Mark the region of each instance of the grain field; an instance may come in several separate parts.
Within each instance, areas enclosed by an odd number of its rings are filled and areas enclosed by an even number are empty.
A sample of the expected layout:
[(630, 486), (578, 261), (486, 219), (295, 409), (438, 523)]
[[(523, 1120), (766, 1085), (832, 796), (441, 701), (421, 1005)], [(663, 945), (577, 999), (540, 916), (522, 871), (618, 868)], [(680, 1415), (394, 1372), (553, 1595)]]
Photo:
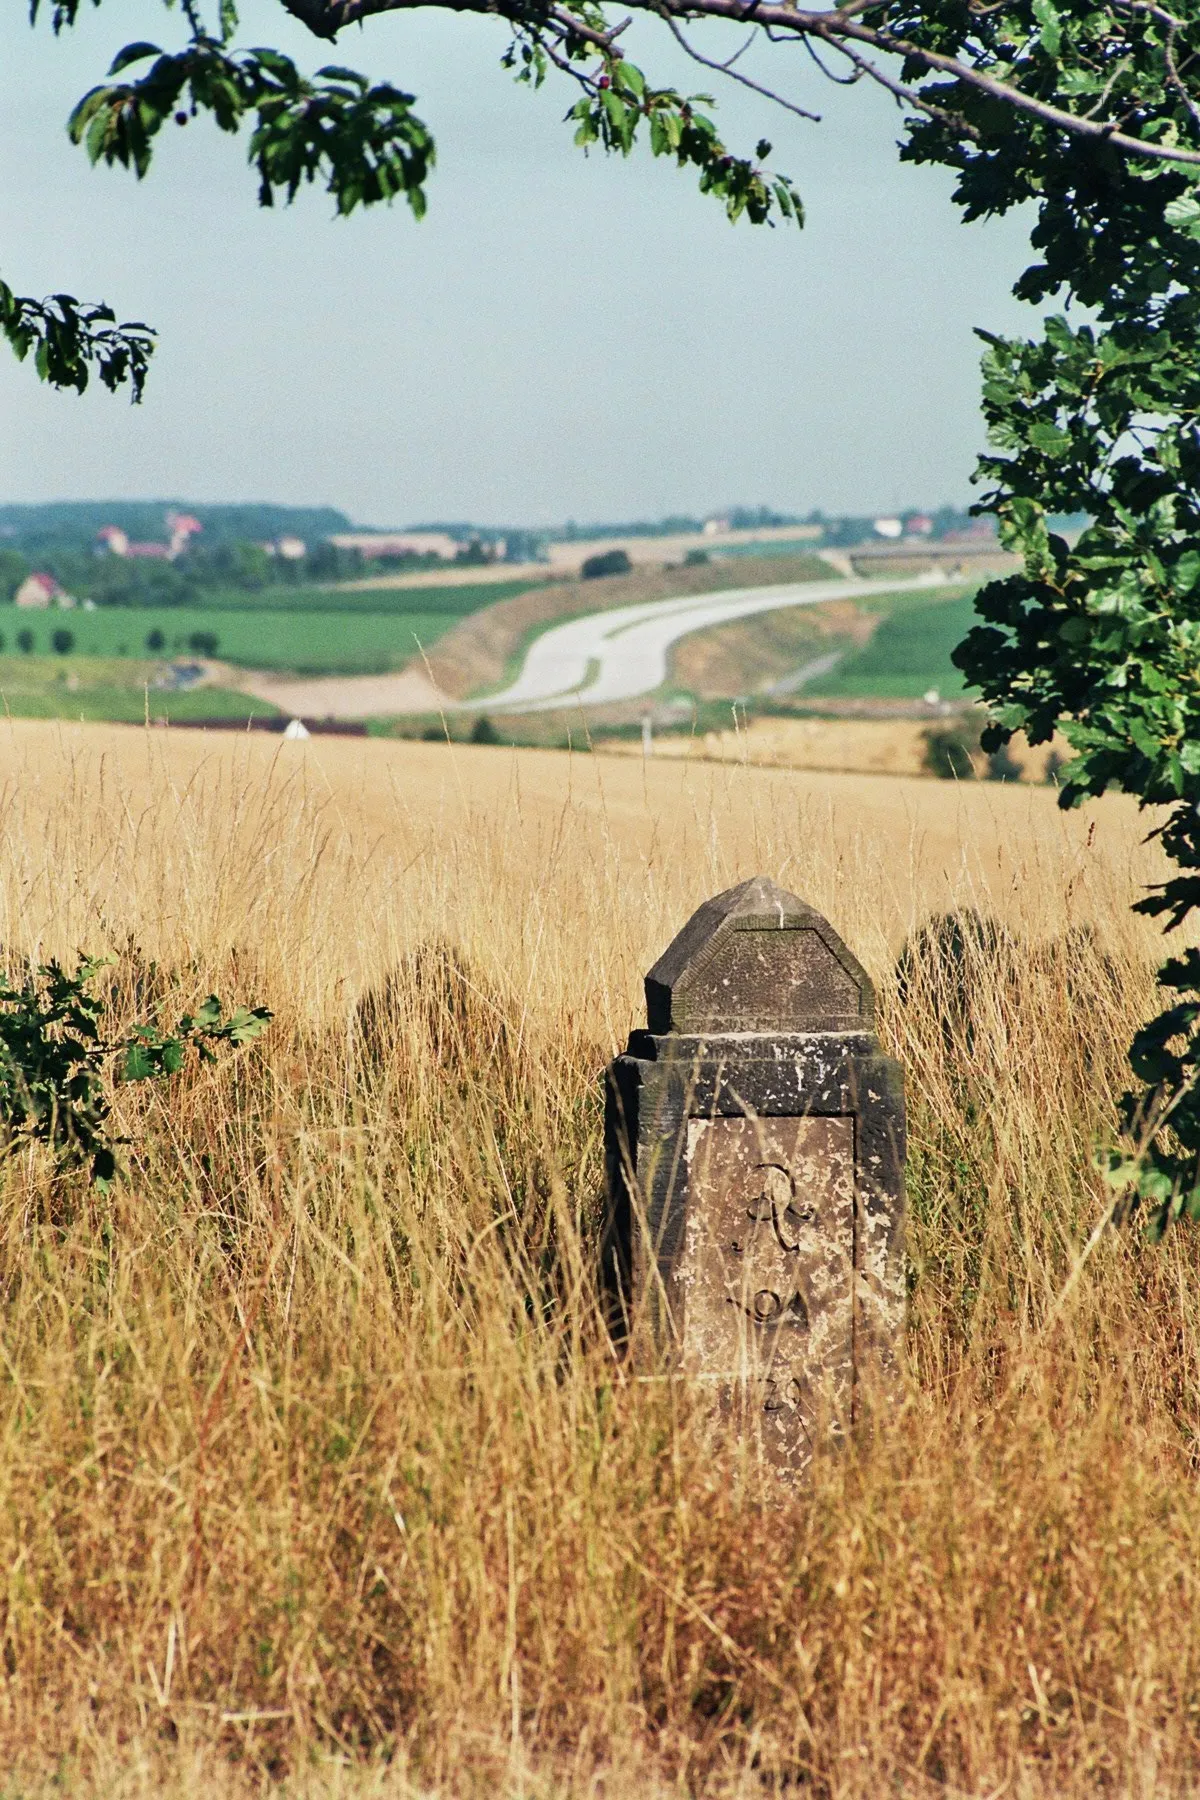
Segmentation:
[[(0, 1167), (0, 1621), (0, 1766), (11, 1794), (393, 1796), (1003, 1796), (1184, 1795), (1200, 1766), (1200, 1244), (1187, 1233), (1154, 1250), (1129, 1231), (1095, 1233), (1108, 1200), (1094, 1160), (1109, 1136), (1127, 1034), (1150, 1005), (1156, 938), (1127, 908), (1157, 866), (1138, 817), (1117, 799), (1064, 819), (1047, 790), (371, 741), (288, 743), (186, 732), (30, 725), (0, 731), (0, 934), (8, 960), (102, 953), (116, 1017), (175, 1016), (210, 991), (274, 1008), (271, 1029), (237, 1058), (186, 1071), (170, 1089), (116, 1088), (126, 1176), (105, 1196), (59, 1178), (27, 1151)], [(908, 1072), (911, 1277), (905, 1389), (842, 1454), (819, 1457), (809, 1488), (790, 1499), (669, 1380), (635, 1380), (605, 1336), (597, 1300), (601, 1070), (639, 1016), (641, 974), (701, 899), (761, 871), (826, 912), (879, 983), (884, 1041)]]

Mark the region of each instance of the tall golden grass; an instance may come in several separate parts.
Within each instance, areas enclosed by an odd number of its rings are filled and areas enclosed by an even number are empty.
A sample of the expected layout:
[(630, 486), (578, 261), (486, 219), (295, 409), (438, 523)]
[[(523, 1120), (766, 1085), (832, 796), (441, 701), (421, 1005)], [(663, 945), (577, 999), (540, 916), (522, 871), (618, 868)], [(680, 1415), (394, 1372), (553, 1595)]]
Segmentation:
[[(1094, 1159), (1108, 1137), (1130, 1029), (1151, 1004), (1154, 939), (1126, 910), (1153, 865), (1121, 803), (1063, 822), (1040, 793), (400, 745), (209, 743), (200, 735), (28, 726), (0, 739), (0, 935), (9, 958), (106, 951), (117, 1018), (182, 1010), (211, 989), (276, 1010), (268, 1036), (233, 1061), (189, 1072), (168, 1090), (117, 1089), (128, 1176), (106, 1197), (56, 1186), (36, 1154), (9, 1158), (0, 1172), (0, 1568), (0, 1761), (7, 1793), (222, 1794), (280, 1779), (298, 1794), (554, 1794), (1073, 1795), (1190, 1793), (1200, 1761), (1200, 1492), (1197, 1488), (1200, 1249), (1184, 1232), (1155, 1250), (1130, 1231), (1095, 1233), (1108, 1201)], [(639, 1015), (639, 975), (701, 898), (762, 870), (825, 910), (878, 980), (885, 1041), (907, 1068), (911, 1131), (909, 1364), (902, 1397), (790, 1499), (671, 1381), (633, 1379), (604, 1334), (597, 1295), (601, 1069)]]

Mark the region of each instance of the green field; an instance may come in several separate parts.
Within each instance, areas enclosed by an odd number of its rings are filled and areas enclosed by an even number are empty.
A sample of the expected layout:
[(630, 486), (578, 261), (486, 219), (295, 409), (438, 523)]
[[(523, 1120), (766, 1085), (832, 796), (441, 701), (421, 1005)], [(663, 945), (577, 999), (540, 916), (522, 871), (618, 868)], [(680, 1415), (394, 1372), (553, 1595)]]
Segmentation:
[(152, 684), (161, 665), (132, 659), (0, 655), (0, 714), (18, 718), (52, 718), (139, 722), (146, 719), (178, 722), (277, 715), (278, 709), (269, 703), (226, 688), (212, 686), (177, 692), (155, 688)]
[[(199, 654), (188, 642), (195, 632), (212, 635), (218, 660), (249, 668), (305, 674), (368, 674), (396, 669), (435, 644), (460, 618), (529, 584), (503, 583), (454, 589), (380, 590), (362, 594), (312, 589), (270, 590), (270, 604), (247, 606), (245, 594), (202, 607), (121, 607), (36, 611), (0, 606), (0, 699), (12, 716), (141, 719), (147, 711), (147, 689), (168, 659), (187, 660)], [(916, 698), (931, 688), (950, 698), (966, 691), (949, 655), (975, 620), (971, 594), (906, 593), (882, 596), (868, 604), (883, 615), (869, 644), (848, 651), (837, 668), (805, 688), (806, 698)], [(149, 687), (149, 713), (165, 718), (242, 717), (275, 710), (229, 689), (206, 687), (180, 692)], [(66, 655), (53, 654), (53, 635), (67, 631), (74, 642)], [(32, 653), (17, 653), (17, 633), (32, 633)], [(161, 648), (146, 643), (151, 633), (162, 633)]]
[(828, 675), (805, 686), (805, 698), (917, 698), (935, 687), (942, 696), (951, 698), (967, 691), (963, 677), (950, 661), (951, 652), (978, 620), (971, 593), (948, 599), (914, 601), (911, 596), (882, 620), (867, 645), (849, 654)]
[[(0, 611), (0, 652), (13, 653), (18, 630), (31, 631), (35, 654), (51, 654), (53, 633), (66, 630), (72, 634), (74, 657), (144, 660), (149, 655), (188, 658), (191, 633), (212, 633), (217, 640), (215, 654), (221, 660), (246, 667), (304, 673), (377, 673), (400, 667), (422, 648), (428, 648), (462, 616), (462, 612), (409, 608), (403, 611), (362, 613), (353, 610), (323, 611), (205, 607), (133, 608), (32, 612), (4, 606)], [(165, 647), (157, 652), (148, 646), (147, 637), (154, 630), (161, 631)], [(476, 604), (464, 603), (463, 612), (473, 610)]]
[[(344, 587), (293, 586), (281, 585), (252, 592), (242, 589), (213, 589), (205, 591), (203, 609), (223, 612), (273, 612), (368, 614), (392, 616), (449, 616), (452, 621), (541, 584), (524, 578), (506, 582), (360, 590)], [(149, 608), (105, 608), (109, 611), (140, 612)]]

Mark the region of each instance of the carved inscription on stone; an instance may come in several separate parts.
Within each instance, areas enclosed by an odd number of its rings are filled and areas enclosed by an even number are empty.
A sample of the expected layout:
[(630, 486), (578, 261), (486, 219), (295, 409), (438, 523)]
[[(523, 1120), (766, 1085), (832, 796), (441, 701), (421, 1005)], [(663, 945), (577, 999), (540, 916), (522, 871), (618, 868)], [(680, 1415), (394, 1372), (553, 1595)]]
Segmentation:
[(893, 1391), (905, 1334), (903, 1074), (877, 1043), (871, 979), (826, 918), (766, 877), (756, 877), (702, 903), (646, 974), (647, 1029), (635, 1031), (607, 1075), (605, 1132), (609, 1198), (603, 1256), (615, 1333), (647, 1368), (680, 1375), (709, 1395), (728, 1435), (739, 1437), (787, 1481), (798, 1484), (819, 1444), (839, 1441)]
[(845, 1117), (690, 1119), (687, 1126), (688, 1197), (683, 1242), (672, 1285), (680, 1322), (683, 1367), (716, 1386), (723, 1406), (745, 1421), (757, 1412), (763, 1450), (778, 1467), (797, 1468), (807, 1462), (817, 1421), (837, 1433), (849, 1423), (853, 1377), (854, 1287), (854, 1119)]

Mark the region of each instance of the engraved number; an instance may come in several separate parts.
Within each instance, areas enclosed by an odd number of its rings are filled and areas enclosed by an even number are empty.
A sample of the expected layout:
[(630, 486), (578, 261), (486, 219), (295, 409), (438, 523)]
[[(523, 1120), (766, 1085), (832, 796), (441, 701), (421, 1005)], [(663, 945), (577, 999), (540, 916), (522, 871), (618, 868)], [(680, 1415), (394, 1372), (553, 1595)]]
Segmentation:
[(799, 1290), (794, 1291), (786, 1303), (778, 1292), (765, 1288), (757, 1291), (748, 1302), (732, 1295), (726, 1295), (727, 1303), (740, 1307), (754, 1324), (766, 1326), (786, 1321), (806, 1328), (809, 1324), (809, 1315), (803, 1296)]

